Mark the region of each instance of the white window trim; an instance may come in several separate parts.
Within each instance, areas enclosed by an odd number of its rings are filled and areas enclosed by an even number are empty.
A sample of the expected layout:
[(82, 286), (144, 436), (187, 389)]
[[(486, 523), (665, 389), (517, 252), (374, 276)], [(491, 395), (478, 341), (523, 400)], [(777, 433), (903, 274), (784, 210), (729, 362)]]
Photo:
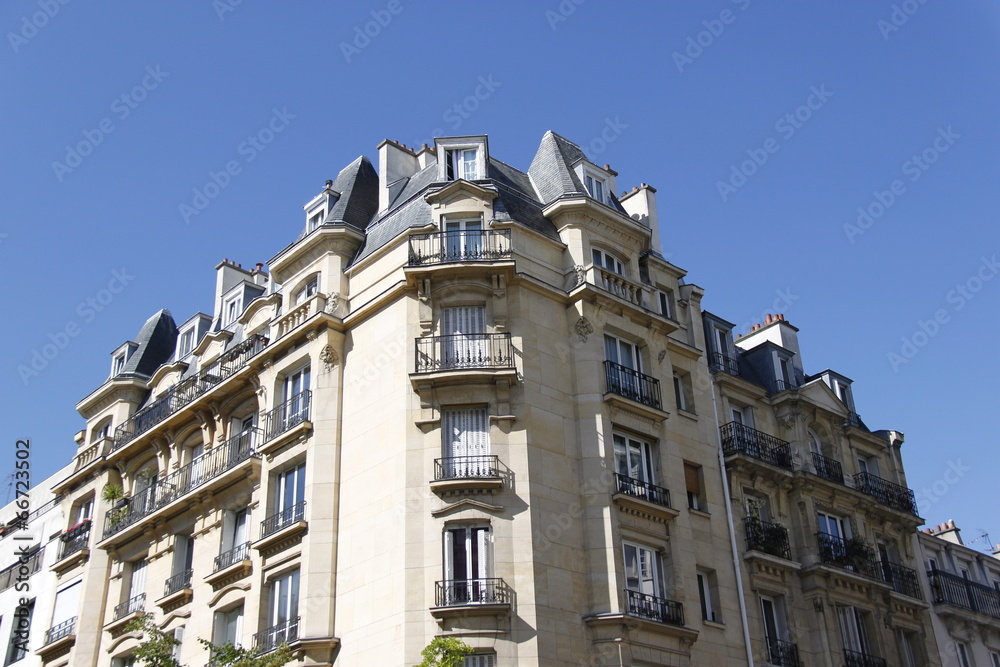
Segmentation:
[[(451, 182), (459, 180), (482, 180), (486, 178), (486, 166), (487, 156), (486, 143), (482, 141), (463, 141), (455, 143), (443, 142), (437, 143), (439, 157), (438, 164), (438, 180)], [(475, 178), (471, 179), (465, 177), (465, 174), (456, 174), (453, 179), (448, 179), (448, 162), (452, 151), (465, 151), (473, 149), (476, 153), (476, 167)]]
[[(223, 305), (222, 319), (224, 328), (233, 325), (239, 318), (243, 311), (243, 294), (242, 293), (229, 297), (224, 300)], [(233, 307), (235, 304), (235, 310)]]

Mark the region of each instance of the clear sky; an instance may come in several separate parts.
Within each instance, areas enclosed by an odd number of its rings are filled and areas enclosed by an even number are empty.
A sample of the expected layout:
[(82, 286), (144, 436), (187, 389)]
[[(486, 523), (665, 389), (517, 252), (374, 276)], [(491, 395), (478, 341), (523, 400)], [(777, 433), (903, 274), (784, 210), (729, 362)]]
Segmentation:
[(413, 146), (438, 135), (489, 134), (491, 154), (525, 171), (544, 132), (551, 129), (579, 143), (594, 161), (617, 169), (619, 191), (646, 182), (658, 188), (663, 252), (707, 292), (702, 306), (746, 329), (768, 312), (781, 312), (799, 329), (806, 372), (834, 369), (853, 379), (858, 411), (871, 427), (903, 430), (909, 483), (929, 524), (955, 518), (968, 542), (988, 530), (1000, 542), (1000, 525), (987, 506), (999, 466), (997, 316), (1000, 300), (998, 155), (1000, 151), (1000, 10), (995, 2), (926, 0), (619, 2), (576, 0), (432, 3), (415, 0), (363, 0), (353, 3), (204, 0), (173, 2), (6, 0), (0, 5), (0, 71), (4, 100), (0, 110), (0, 261), (9, 285), (3, 330), (0, 472), (13, 468), (15, 439), (32, 438), (34, 476), (38, 481), (71, 460), (82, 421), (73, 406), (108, 377), (110, 353), (162, 307), (179, 321), (212, 308), (214, 268), (225, 256), (247, 266), (273, 258), (304, 226), (302, 206), (347, 164), (388, 137)]

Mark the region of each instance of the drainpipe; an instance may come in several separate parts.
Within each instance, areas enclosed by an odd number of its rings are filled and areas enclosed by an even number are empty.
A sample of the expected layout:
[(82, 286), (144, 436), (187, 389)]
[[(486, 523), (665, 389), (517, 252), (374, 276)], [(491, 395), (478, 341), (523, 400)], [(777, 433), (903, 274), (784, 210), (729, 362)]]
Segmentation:
[[(717, 449), (726, 511), (734, 570), (737, 582), (737, 590), (740, 609), (740, 613), (748, 667), (754, 667), (754, 663), (742, 579), (742, 575), (731, 503), (731, 499), (728, 485), (723, 451), (720, 437), (719, 445)], [(714, 378), (711, 383), (711, 391), (713, 402), (713, 411), (715, 422), (715, 429), (717, 434), (721, 434), (719, 421)]]

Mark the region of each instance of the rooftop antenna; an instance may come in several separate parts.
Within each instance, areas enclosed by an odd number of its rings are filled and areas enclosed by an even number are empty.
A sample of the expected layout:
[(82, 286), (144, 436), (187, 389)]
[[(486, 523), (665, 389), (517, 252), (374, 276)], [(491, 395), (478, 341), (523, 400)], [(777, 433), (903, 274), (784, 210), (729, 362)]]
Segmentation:
[(988, 547), (992, 548), (993, 544), (990, 539), (988, 532), (982, 529), (978, 529), (981, 534), (976, 538), (972, 540), (968, 543), (968, 547), (977, 542), (985, 541)]

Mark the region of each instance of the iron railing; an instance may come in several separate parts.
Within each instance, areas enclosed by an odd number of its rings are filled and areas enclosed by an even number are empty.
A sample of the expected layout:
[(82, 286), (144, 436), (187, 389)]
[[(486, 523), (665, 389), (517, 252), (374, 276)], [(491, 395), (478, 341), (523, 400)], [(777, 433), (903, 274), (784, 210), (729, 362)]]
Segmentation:
[(891, 585), (894, 591), (912, 598), (918, 599), (922, 599), (922, 595), (916, 570), (887, 560), (883, 560), (879, 563), (883, 580)]
[(174, 385), (162, 396), (143, 409), (138, 411), (116, 428), (111, 451), (117, 450), (147, 431), (244, 367), (250, 359), (260, 352), (269, 342), (267, 338), (258, 334), (252, 336), (232, 350), (226, 352), (196, 375), (186, 379)]
[(73, 634), (74, 633), (77, 617), (73, 617), (52, 627), (45, 632), (43, 640), (43, 645), (48, 645)]
[(156, 480), (120, 505), (109, 510), (106, 514), (103, 538), (107, 538), (136, 523), (157, 510), (178, 499), (254, 456), (260, 429), (249, 429), (232, 438), (169, 475)]
[(260, 538), (262, 539), (272, 534), (304, 519), (304, 510), (306, 502), (302, 501), (279, 512), (265, 519), (261, 523), (261, 531)]
[(250, 542), (244, 542), (244, 543), (215, 557), (214, 562), (214, 568), (213, 572), (218, 572), (236, 563), (249, 559)]
[(744, 521), (747, 549), (758, 551), (786, 559), (791, 561), (791, 553), (787, 528), (779, 524), (766, 522), (752, 516), (747, 516)]
[(434, 481), (457, 479), (476, 479), (495, 478), (500, 476), (498, 455), (481, 455), (479, 456), (466, 456), (439, 458), (434, 460)]
[(779, 467), (791, 470), (792, 466), (790, 443), (734, 421), (723, 425), (720, 429), (723, 451), (727, 455), (742, 453)]
[(311, 390), (305, 390), (295, 395), (265, 414), (264, 419), (264, 442), (268, 442), (281, 434), (310, 419), (311, 399)]
[(845, 663), (846, 667), (887, 667), (887, 663), (885, 659), (863, 652), (845, 649), (844, 652)]
[(662, 409), (661, 393), (659, 380), (606, 359), (604, 363), (605, 367), (608, 392), (617, 394), (651, 407), (658, 409)]
[(770, 665), (781, 667), (800, 667), (800, 663), (796, 643), (770, 638), (765, 638), (768, 650), (768, 661)]
[(452, 262), (483, 261), (493, 261), (510, 258), (512, 254), (510, 228), (499, 230), (477, 230), (438, 232), (410, 235), (409, 240), (409, 266), (420, 266)]
[(296, 617), (265, 629), (253, 635), (252, 643), (255, 650), (262, 653), (271, 651), (275, 649), (283, 643), (287, 644), (293, 642), (298, 639), (298, 633), (300, 617)]
[(625, 588), (627, 614), (636, 617), (674, 625), (684, 625), (683, 607), (681, 603), (631, 590)]
[(616, 487), (616, 493), (619, 493), (644, 500), (667, 508), (671, 508), (669, 490), (663, 487), (618, 473), (615, 473)]
[(939, 570), (933, 569), (928, 572), (935, 603), (946, 603), (981, 613), (1000, 620), (1000, 591), (990, 586), (971, 581), (962, 577)]
[(164, 592), (164, 596), (171, 595), (180, 591), (191, 587), (191, 582), (193, 575), (193, 569), (187, 569), (172, 576), (165, 581)]
[(772, 382), (772, 384), (769, 395), (772, 395), (796, 388), (798, 386), (793, 381), (775, 378)]
[(440, 607), (477, 604), (509, 605), (512, 600), (512, 592), (502, 578), (478, 578), (476, 579), (444, 580), (435, 582), (435, 606)]
[(917, 515), (914, 492), (908, 488), (894, 483), (867, 472), (863, 472), (854, 475), (855, 488), (860, 491), (876, 498), (880, 504), (888, 506), (899, 511)]
[(415, 368), (417, 373), (469, 369), (502, 369), (514, 367), (514, 351), (510, 332), (502, 333), (476, 333), (423, 337), (415, 339)]
[(816, 535), (819, 546), (819, 554), (822, 562), (856, 572), (877, 579), (882, 579), (873, 548), (857, 538), (845, 539), (819, 531)]
[(715, 352), (710, 355), (710, 370), (714, 372), (723, 371), (735, 376), (740, 376), (738, 360), (727, 356), (719, 352)]
[(92, 521), (87, 519), (64, 532), (59, 538), (63, 543), (59, 558), (64, 559), (78, 552), (87, 547), (91, 531)]
[(146, 593), (141, 593), (117, 605), (114, 609), (113, 616), (113, 620), (117, 621), (131, 614), (144, 611), (145, 607)]
[(41, 570), (44, 560), (44, 555), (45, 547), (38, 547), (35, 551), (29, 551), (27, 556), (20, 556), (14, 564), (3, 569), (0, 573), (0, 592), (4, 591), (20, 582), (24, 582), (27, 578)]
[(840, 462), (815, 452), (811, 452), (814, 470), (816, 475), (830, 481), (840, 484), (844, 484), (844, 478)]

